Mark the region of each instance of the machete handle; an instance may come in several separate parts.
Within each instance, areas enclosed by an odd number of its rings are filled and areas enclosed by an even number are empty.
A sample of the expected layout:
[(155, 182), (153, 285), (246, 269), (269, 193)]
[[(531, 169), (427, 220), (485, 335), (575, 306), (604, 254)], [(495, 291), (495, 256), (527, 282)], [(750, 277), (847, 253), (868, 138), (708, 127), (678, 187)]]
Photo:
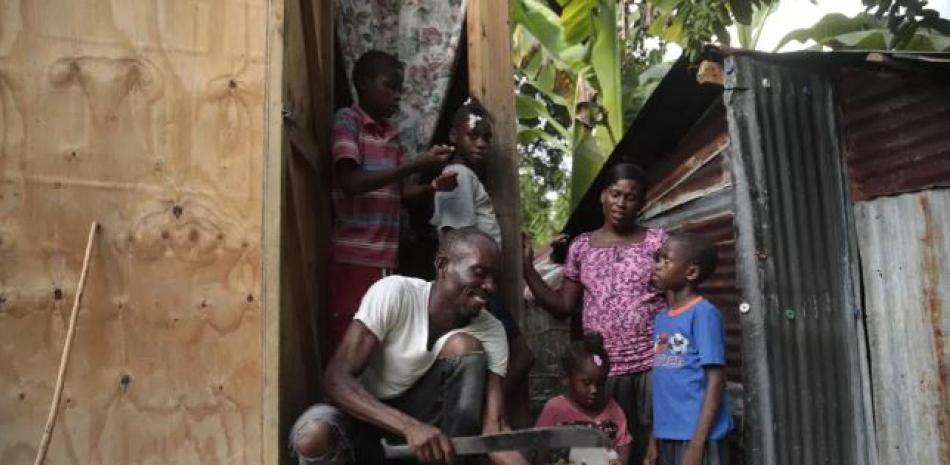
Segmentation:
[(387, 442), (385, 438), (381, 438), (380, 441), (383, 448), (385, 459), (407, 459), (415, 457), (415, 454), (412, 448), (407, 444), (400, 444), (392, 445)]

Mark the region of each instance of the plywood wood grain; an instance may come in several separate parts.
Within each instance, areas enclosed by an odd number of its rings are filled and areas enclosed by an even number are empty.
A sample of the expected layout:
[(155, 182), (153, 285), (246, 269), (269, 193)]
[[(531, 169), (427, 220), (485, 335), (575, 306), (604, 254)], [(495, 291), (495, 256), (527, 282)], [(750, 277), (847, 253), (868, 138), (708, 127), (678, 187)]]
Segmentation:
[(115, 3), (107, 0), (0, 1), (0, 386), (0, 464), (27, 464), (32, 460), (52, 391), (70, 300), (81, 265), (84, 231), (92, 219), (102, 224), (91, 266), (65, 390), (64, 404), (47, 459), (48, 464), (257, 464), (261, 457), (261, 200), (266, 2), (262, 0), (148, 0)]

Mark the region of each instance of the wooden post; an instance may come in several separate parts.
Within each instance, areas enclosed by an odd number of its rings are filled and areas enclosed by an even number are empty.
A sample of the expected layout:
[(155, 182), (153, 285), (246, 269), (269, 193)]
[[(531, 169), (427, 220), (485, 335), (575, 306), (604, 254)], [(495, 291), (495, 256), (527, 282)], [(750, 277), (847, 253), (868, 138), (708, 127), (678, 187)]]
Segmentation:
[(518, 179), (519, 156), (516, 150), (516, 121), (514, 103), (513, 72), (511, 58), (511, 37), (508, 2), (499, 0), (468, 0), (467, 5), (467, 22), (469, 93), (478, 98), (494, 118), (494, 152), (488, 161), (487, 188), (502, 230), (504, 257), (503, 263), (502, 290), (507, 308), (511, 311), (519, 325), (523, 324), (522, 312), (521, 231), (520, 197)]
[(279, 429), (281, 394), (279, 387), (281, 291), (281, 221), (283, 184), (285, 165), (283, 159), (284, 133), (282, 125), (284, 43), (284, 0), (268, 1), (267, 18), (267, 52), (265, 56), (265, 112), (263, 128), (263, 211), (261, 252), (262, 256), (262, 333), (261, 446), (261, 463), (265, 465), (277, 465), (281, 456), (286, 456), (286, 433)]
[[(308, 133), (312, 131), (315, 143), (316, 177), (319, 181), (314, 187), (318, 193), (310, 207), (316, 217), (316, 234), (312, 239), (316, 248), (316, 273), (318, 280), (314, 287), (317, 294), (317, 308), (312, 309), (317, 317), (318, 326), (315, 334), (319, 334), (319, 315), (325, 314), (329, 299), (329, 292), (327, 278), (329, 267), (330, 236), (332, 219), (331, 192), (331, 159), (330, 155), (332, 126), (334, 121), (335, 63), (334, 43), (336, 10), (334, 1), (323, 1), (301, 0), (301, 10), (304, 15), (303, 21), (304, 44), (308, 65), (308, 77), (310, 82), (312, 122), (314, 127), (308, 129)], [(315, 342), (320, 343), (318, 336)]]

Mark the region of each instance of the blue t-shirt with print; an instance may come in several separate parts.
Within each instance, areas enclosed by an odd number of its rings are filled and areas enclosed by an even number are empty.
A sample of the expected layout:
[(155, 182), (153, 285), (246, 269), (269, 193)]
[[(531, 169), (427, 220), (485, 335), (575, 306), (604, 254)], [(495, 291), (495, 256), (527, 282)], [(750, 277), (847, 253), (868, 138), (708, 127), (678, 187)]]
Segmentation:
[[(658, 439), (691, 440), (699, 418), (707, 382), (704, 365), (725, 365), (724, 329), (721, 315), (717, 308), (707, 300), (702, 299), (676, 316), (670, 316), (670, 309), (665, 309), (657, 315), (654, 330), (655, 362), (652, 375), (653, 391), (654, 432)], [(721, 440), (732, 427), (732, 421), (724, 391), (719, 410), (710, 432), (709, 440)]]

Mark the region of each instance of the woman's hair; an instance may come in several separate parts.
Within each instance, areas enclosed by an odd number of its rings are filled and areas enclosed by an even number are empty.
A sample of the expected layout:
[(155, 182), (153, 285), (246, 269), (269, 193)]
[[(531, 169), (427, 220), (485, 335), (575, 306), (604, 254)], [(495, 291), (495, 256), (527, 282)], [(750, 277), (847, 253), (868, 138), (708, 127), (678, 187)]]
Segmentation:
[(610, 362), (605, 350), (603, 337), (600, 333), (594, 332), (583, 335), (582, 339), (574, 341), (562, 355), (561, 360), (561, 367), (565, 374), (569, 375), (573, 373), (587, 360), (597, 366), (602, 366), (609, 371)]
[(490, 114), (475, 97), (469, 97), (456, 111), (452, 119), (452, 126), (453, 128), (460, 125), (467, 124), (474, 118), (478, 118), (476, 120), (484, 119), (491, 124), (493, 120)]
[(646, 190), (647, 177), (645, 172), (638, 166), (632, 163), (622, 162), (612, 166), (606, 171), (603, 184), (601, 189), (606, 189), (620, 180), (628, 180), (636, 182), (640, 189), (642, 194), (645, 194)]

